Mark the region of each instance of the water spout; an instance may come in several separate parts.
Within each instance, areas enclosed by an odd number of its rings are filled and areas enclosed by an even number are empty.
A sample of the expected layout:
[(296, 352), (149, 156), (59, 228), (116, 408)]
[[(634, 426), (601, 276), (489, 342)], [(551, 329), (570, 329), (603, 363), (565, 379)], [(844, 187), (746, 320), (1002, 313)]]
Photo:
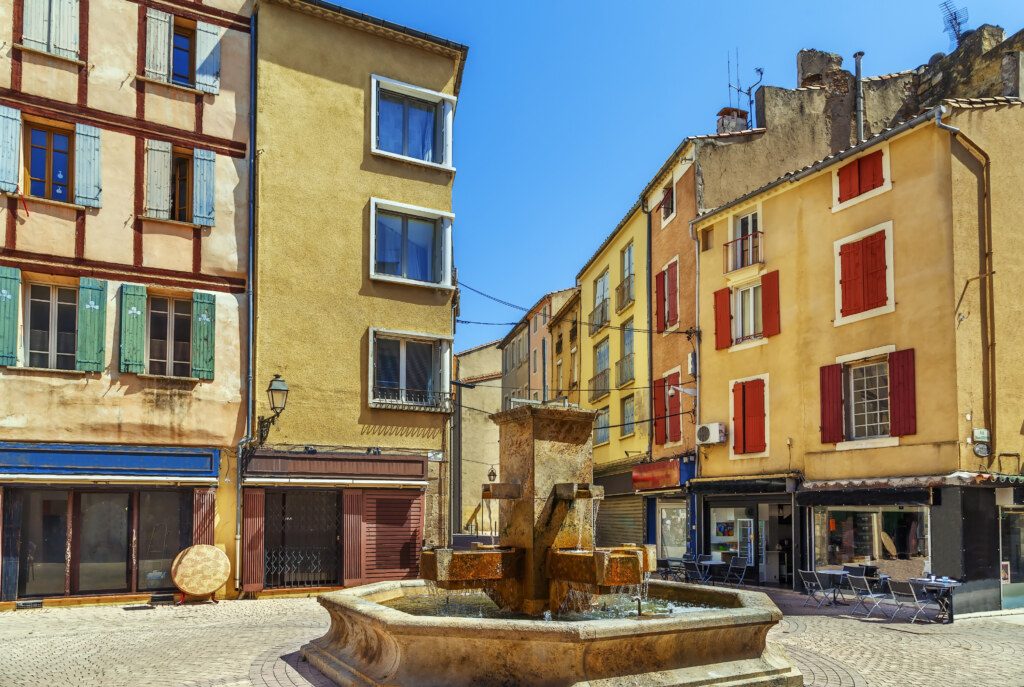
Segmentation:
[(643, 598), (639, 595), (633, 596), (632, 600), (636, 602), (637, 606), (637, 616), (639, 617), (643, 615), (642, 604)]

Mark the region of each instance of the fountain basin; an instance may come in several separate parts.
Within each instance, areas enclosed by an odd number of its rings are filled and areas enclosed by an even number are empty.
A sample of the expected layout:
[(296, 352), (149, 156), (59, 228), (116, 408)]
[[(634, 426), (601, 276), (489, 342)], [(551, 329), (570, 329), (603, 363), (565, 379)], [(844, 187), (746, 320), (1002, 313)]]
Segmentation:
[(522, 573), (522, 550), (507, 548), (483, 548), (467, 551), (457, 551), (447, 548), (437, 548), (430, 550), (425, 550), (421, 553), (420, 568), (422, 577), (435, 581), (437, 586), (448, 589), (482, 588), (489, 582), (516, 578)]
[(780, 612), (765, 594), (659, 581), (649, 582), (649, 595), (681, 603), (714, 606), (675, 616), (574, 621), (413, 616), (382, 604), (402, 597), (430, 593), (424, 580), (378, 583), (321, 595), (318, 600), (331, 616), (331, 628), (325, 636), (304, 646), (301, 651), (310, 663), (341, 686), (467, 686), (608, 687), (626, 684), (636, 687), (700, 685), (798, 687), (803, 679), (780, 648), (766, 645), (767, 631), (782, 618)]

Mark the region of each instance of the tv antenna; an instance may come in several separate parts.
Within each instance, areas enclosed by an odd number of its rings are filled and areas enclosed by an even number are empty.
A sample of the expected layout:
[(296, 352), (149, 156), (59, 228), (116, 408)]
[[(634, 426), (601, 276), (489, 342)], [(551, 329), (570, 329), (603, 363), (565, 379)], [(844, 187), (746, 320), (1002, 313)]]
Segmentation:
[(762, 81), (764, 72), (763, 68), (757, 67), (754, 70), (757, 76), (756, 82), (743, 89), (740, 74), (740, 65), (738, 48), (735, 48), (735, 84), (733, 81), (732, 56), (727, 52), (728, 99), (729, 107), (733, 107), (733, 97), (734, 91), (736, 96), (735, 107), (740, 108), (741, 96), (746, 96), (747, 128), (752, 128), (753, 102), (753, 94)]
[(965, 34), (964, 27), (968, 19), (968, 12), (966, 7), (956, 8), (951, 0), (945, 0), (938, 5), (943, 16), (944, 30), (950, 37), (951, 43), (953, 49), (958, 48)]

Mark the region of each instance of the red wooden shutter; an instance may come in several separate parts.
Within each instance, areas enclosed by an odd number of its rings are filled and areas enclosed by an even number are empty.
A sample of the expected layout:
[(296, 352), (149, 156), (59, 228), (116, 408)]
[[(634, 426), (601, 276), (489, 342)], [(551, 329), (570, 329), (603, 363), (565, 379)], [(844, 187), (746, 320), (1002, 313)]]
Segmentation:
[(843, 202), (854, 197), (859, 194), (858, 187), (859, 180), (858, 177), (858, 162), (856, 160), (838, 169), (839, 193), (839, 201)]
[(842, 384), (843, 376), (843, 366), (839, 364), (834, 364), (820, 367), (820, 389), (821, 419), (820, 430), (822, 443), (836, 443), (844, 441)]
[(890, 436), (896, 436), (911, 435), (916, 433), (916, 397), (915, 358), (914, 349), (906, 349), (893, 352), (889, 354), (890, 422)]
[(714, 295), (715, 335), (716, 349), (725, 349), (732, 345), (731, 319), (732, 321), (731, 308), (731, 293), (729, 288), (717, 290)]
[(423, 492), (391, 490), (365, 490), (363, 494), (363, 524), (365, 535), (365, 559), (364, 578), (373, 581), (416, 578), (419, 574), (419, 559), (423, 522)]
[(670, 326), (678, 324), (678, 262), (673, 262), (667, 267), (666, 282), (667, 304), (666, 310), (667, 312), (666, 320), (666, 324)]
[(766, 415), (765, 400), (765, 385), (763, 380), (757, 379), (743, 383), (744, 407), (744, 421), (745, 453), (756, 453), (764, 451), (766, 447), (765, 424)]
[(265, 490), (256, 488), (244, 488), (243, 492), (242, 573), (242, 592), (258, 592), (264, 588), (264, 535), (265, 513)]
[(861, 158), (857, 161), (859, 164), (859, 185), (858, 194), (862, 194), (874, 189), (882, 186), (884, 182), (882, 164), (882, 151), (879, 150)]
[(214, 545), (215, 511), (215, 488), (202, 487), (193, 489), (193, 533), (192, 544), (199, 544)]
[(665, 414), (666, 416), (666, 380), (662, 378), (654, 381), (653, 391), (654, 424), (655, 440), (655, 444), (662, 445), (666, 443), (667, 428)]
[(656, 274), (655, 285), (655, 305), (657, 320), (657, 332), (665, 332), (667, 315), (665, 310), (666, 294), (666, 272), (662, 271)]
[(840, 250), (841, 273), (840, 286), (842, 294), (841, 305), (841, 315), (848, 316), (864, 311), (863, 246), (863, 241), (845, 243)]
[(739, 382), (734, 384), (732, 389), (733, 399), (733, 449), (734, 453), (739, 454), (745, 453), (745, 443), (744, 420), (745, 416), (744, 397), (744, 384)]
[(342, 494), (342, 555), (343, 584), (347, 586), (354, 586), (362, 583), (364, 566), (363, 562), (364, 554), (364, 542), (362, 521), (363, 511), (363, 490), (355, 489), (343, 489)]
[(862, 240), (862, 252), (864, 268), (864, 310), (869, 310), (886, 305), (887, 301), (886, 260), (885, 231), (880, 231)]
[[(666, 421), (668, 429), (667, 433), (668, 441), (673, 442), (681, 441), (681, 399), (683, 394), (677, 389), (675, 393), (668, 395), (668, 411)], [(680, 383), (680, 373), (674, 373), (666, 379), (666, 387), (678, 387)]]
[(762, 334), (766, 337), (777, 335), (781, 332), (780, 317), (779, 284), (779, 272), (776, 270), (762, 275), (761, 284), (762, 312)]

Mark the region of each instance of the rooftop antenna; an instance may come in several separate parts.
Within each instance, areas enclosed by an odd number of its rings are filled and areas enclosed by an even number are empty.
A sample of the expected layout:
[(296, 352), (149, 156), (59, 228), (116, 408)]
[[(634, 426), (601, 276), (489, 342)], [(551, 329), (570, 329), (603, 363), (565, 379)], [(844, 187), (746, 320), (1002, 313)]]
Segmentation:
[(939, 3), (939, 7), (943, 16), (944, 30), (950, 37), (951, 45), (952, 49), (956, 49), (961, 43), (964, 36), (964, 27), (968, 19), (968, 12), (966, 7), (956, 8), (951, 0), (945, 0)]
[(740, 76), (740, 69), (738, 48), (737, 47), (735, 52), (736, 60), (735, 83), (733, 83), (731, 65), (729, 65), (729, 106), (732, 107), (732, 95), (734, 90), (736, 93), (736, 106), (739, 107), (741, 100), (740, 96), (746, 96), (747, 106), (747, 128), (753, 128), (753, 94), (762, 81), (764, 72), (763, 68), (757, 67), (754, 70), (757, 76), (756, 82), (746, 88), (743, 88)]

